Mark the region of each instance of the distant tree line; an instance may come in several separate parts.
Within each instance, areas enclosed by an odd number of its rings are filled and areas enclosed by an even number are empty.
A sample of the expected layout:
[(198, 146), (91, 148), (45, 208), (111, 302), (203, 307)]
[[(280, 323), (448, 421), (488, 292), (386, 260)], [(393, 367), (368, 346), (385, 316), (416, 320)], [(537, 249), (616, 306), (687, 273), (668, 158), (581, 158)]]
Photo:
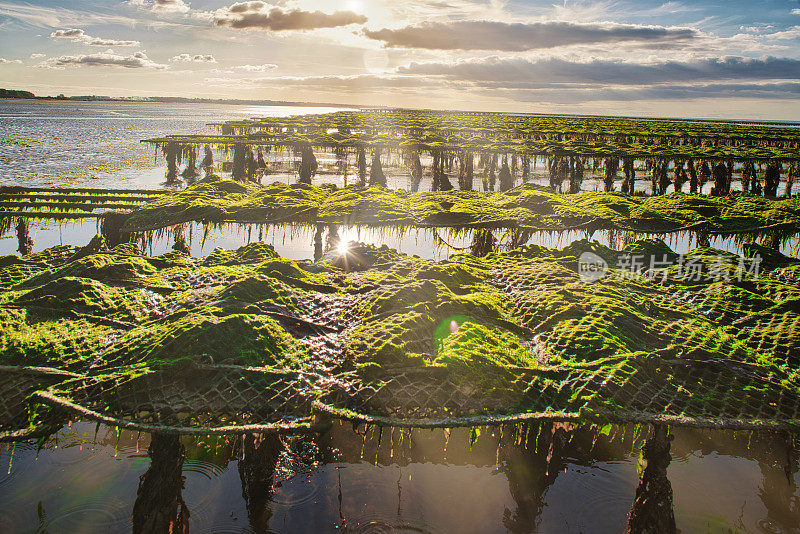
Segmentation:
[(94, 95), (70, 96), (60, 95), (38, 97), (29, 91), (5, 89), (0, 88), (0, 98), (52, 100), (89, 101), (132, 102), (180, 103), (223, 104), (266, 105), (305, 106), (338, 107), (358, 108), (356, 106), (331, 103), (312, 103), (287, 101), (255, 100), (215, 99), (176, 97), (114, 97)]
[(0, 98), (10, 98), (31, 99), (36, 98), (33, 92), (22, 90), (18, 90), (4, 89), (0, 88)]

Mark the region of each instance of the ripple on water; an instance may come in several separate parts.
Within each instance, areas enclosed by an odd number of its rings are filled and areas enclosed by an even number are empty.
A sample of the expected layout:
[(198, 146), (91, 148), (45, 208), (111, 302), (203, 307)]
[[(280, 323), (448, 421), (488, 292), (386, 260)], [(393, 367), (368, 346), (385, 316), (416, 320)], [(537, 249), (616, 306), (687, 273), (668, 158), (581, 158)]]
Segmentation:
[(28, 528), (28, 525), (23, 519), (19, 506), (7, 506), (0, 502), (0, 532), (15, 532), (24, 531), (25, 528)]
[(118, 499), (110, 498), (101, 500), (93, 500), (53, 512), (45, 509), (45, 519), (40, 529), (43, 532), (74, 532), (83, 529), (87, 526), (91, 526), (94, 531), (121, 531), (130, 524), (131, 504)]
[(13, 444), (0, 444), (0, 471), (0, 488), (2, 488), (18, 475), (20, 469), (16, 468), (19, 464), (17, 463), (24, 453), (35, 448), (31, 443), (24, 442)]
[[(223, 526), (215, 524), (213, 529), (207, 526), (215, 522), (221, 505), (220, 500), (230, 488), (230, 479), (226, 478), (227, 467), (222, 467), (212, 463), (200, 460), (186, 460), (182, 471), (186, 480), (183, 493), (183, 497), (190, 509), (190, 525), (193, 533), (197, 529), (216, 532)], [(233, 524), (242, 523), (242, 519), (241, 518)], [(245, 517), (243, 525), (248, 525)], [(237, 532), (241, 532), (240, 526)]]
[[(247, 523), (247, 518), (243, 518), (244, 524), (242, 524), (242, 519), (236, 522), (231, 521), (231, 524), (214, 524), (206, 526), (200, 525), (195, 527), (190, 516), (190, 530), (192, 533), (207, 534), (255, 534), (256, 532)], [(276, 532), (272, 530), (259, 530), (257, 534), (276, 534)]]
[(271, 499), (272, 502), (289, 508), (302, 505), (316, 499), (320, 491), (318, 480), (315, 476), (308, 474), (299, 474), (289, 478), (275, 483), (275, 491)]
[(581, 504), (581, 515), (587, 518), (596, 517), (603, 517), (611, 510), (618, 510), (624, 514), (630, 507), (635, 497), (635, 492), (637, 483), (636, 478), (635, 466), (626, 462), (605, 462), (601, 464), (588, 467), (571, 465), (564, 480), (567, 484), (556, 486), (562, 491), (549, 491), (547, 495), (547, 501), (563, 500), (563, 504), (569, 508), (569, 503), (578, 500)]
[(191, 474), (199, 475), (209, 480), (212, 480), (221, 476), (225, 472), (226, 468), (220, 466), (213, 463), (197, 460), (193, 460), (184, 462), (183, 470), (184, 475)]
[(85, 466), (82, 468), (92, 469), (86, 465), (106, 461), (106, 458), (100, 458), (103, 451), (103, 446), (88, 443), (84, 443), (71, 446), (59, 445), (58, 449), (52, 450), (53, 454), (49, 455), (48, 460), (49, 464), (56, 468), (73, 468), (79, 466)]
[(424, 523), (397, 517), (390, 518), (377, 515), (365, 514), (359, 517), (346, 519), (341, 528), (341, 532), (364, 534), (401, 533), (434, 534), (440, 532), (429, 525)]
[(9, 473), (8, 465), (4, 462), (0, 462), (0, 488), (2, 488), (11, 481), (15, 474), (15, 470), (11, 469)]

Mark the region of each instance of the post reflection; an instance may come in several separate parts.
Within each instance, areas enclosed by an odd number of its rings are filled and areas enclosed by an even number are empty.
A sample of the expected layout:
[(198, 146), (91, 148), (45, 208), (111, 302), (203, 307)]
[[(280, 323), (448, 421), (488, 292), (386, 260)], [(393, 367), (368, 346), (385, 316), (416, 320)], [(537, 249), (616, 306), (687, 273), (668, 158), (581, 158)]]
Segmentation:
[(148, 450), (151, 463), (149, 469), (141, 476), (132, 515), (133, 534), (168, 533), (184, 533), (189, 531), (189, 511), (182, 497), (184, 482), (182, 471), (185, 454), (185, 449), (178, 437), (173, 435), (153, 434)]
[(673, 438), (665, 425), (654, 425), (652, 434), (647, 440), (642, 450), (642, 457), (646, 464), (636, 491), (636, 497), (628, 517), (627, 532), (635, 534), (663, 533), (667, 534), (676, 532), (676, 526), (673, 508), (673, 492), (671, 484), (667, 476), (667, 468), (671, 462), (670, 449), (670, 442)]
[(242, 493), (251, 527), (255, 533), (269, 532), (269, 522), (272, 516), (270, 505), (272, 499), (275, 468), (284, 446), (278, 433), (256, 435), (247, 435), (243, 437), (242, 456), (238, 463), (238, 470), (242, 489)]
[(499, 456), (502, 460), (499, 465), (507, 477), (510, 491), (516, 504), (516, 509), (512, 511), (506, 507), (502, 520), (504, 526), (512, 533), (525, 533), (535, 531), (544, 505), (544, 493), (555, 481), (561, 471), (567, 449), (573, 433), (573, 426), (569, 424), (544, 422), (519, 428), (511, 435), (512, 445), (501, 446)]

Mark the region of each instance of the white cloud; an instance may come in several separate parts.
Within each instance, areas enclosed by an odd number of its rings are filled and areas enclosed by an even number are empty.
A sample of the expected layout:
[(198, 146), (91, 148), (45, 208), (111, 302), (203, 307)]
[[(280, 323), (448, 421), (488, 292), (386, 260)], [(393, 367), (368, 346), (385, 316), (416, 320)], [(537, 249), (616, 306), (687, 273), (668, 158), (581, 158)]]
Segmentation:
[(520, 102), (583, 103), (597, 101), (711, 99), (772, 99), (784, 101), (800, 98), (800, 60), (768, 57), (759, 59), (736, 57), (719, 57), (688, 61), (641, 62), (600, 60), (584, 62), (550, 58), (536, 61), (523, 58), (494, 58), (448, 63), (414, 63), (382, 74), (289, 76), (240, 78), (228, 77), (207, 78), (204, 85), (231, 88), (250, 87), (308, 95), (314, 94), (324, 98), (336, 93), (364, 101), (394, 94), (416, 97), (423, 93), (435, 97), (449, 94), (468, 101), (476, 97)]
[(794, 15), (800, 15), (800, 8), (794, 8), (796, 9), (792, 9), (791, 13)]
[(800, 26), (795, 26), (786, 30), (763, 35), (762, 37), (771, 39), (786, 40), (797, 39), (800, 35)]
[(40, 67), (55, 69), (62, 69), (68, 67), (117, 67), (133, 69), (134, 68), (149, 68), (161, 70), (168, 68), (167, 65), (156, 63), (149, 59), (144, 51), (136, 52), (129, 56), (123, 56), (115, 53), (111, 50), (92, 54), (85, 54), (74, 56), (62, 56), (47, 59), (39, 64)]
[(68, 27), (80, 25), (101, 24), (114, 24), (125, 25), (133, 27), (137, 22), (134, 18), (116, 15), (100, 14), (87, 11), (74, 10), (62, 8), (54, 8), (0, 1), (0, 15), (42, 28)]
[(273, 64), (263, 64), (259, 65), (242, 65), (233, 67), (234, 69), (242, 71), (251, 72), (265, 72), (277, 69), (279, 65)]
[(20, 60), (11, 60), (4, 58), (0, 57), (0, 64), (20, 64), (23, 62)]
[(105, 39), (91, 36), (87, 34), (81, 29), (71, 28), (73, 29), (58, 30), (50, 34), (50, 38), (57, 39), (68, 39), (73, 42), (80, 43), (91, 46), (133, 47), (141, 46), (140, 41), (130, 40), (123, 40)]
[(182, 53), (171, 58), (170, 61), (173, 62), (189, 62), (212, 63), (217, 63), (217, 61), (212, 54), (194, 54)]
[(340, 27), (355, 24), (363, 24), (368, 20), (366, 16), (350, 11), (336, 11), (332, 13), (327, 13), (320, 11), (308, 11), (293, 7), (283, 7), (271, 4), (258, 0), (235, 3), (212, 12), (200, 12), (192, 15), (196, 18), (211, 20), (215, 25), (239, 29), (258, 29), (276, 32), (283, 31), (297, 31)]
[(187, 13), (190, 9), (190, 5), (182, 0), (129, 0), (129, 4), (149, 11), (161, 13)]
[(38, 59), (42, 58), (46, 56), (46, 54), (42, 53), (33, 53), (30, 55), (30, 59)]

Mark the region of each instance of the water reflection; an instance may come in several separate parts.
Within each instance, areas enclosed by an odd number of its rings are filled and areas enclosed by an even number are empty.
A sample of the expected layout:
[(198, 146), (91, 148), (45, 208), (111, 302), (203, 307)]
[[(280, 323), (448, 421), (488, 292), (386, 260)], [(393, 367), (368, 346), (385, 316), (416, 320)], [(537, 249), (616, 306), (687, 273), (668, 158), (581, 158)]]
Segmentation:
[(182, 497), (184, 482), (182, 471), (185, 451), (177, 436), (154, 434), (148, 448), (150, 467), (141, 477), (132, 514), (133, 534), (162, 532), (177, 533), (188, 532), (190, 513)]
[(651, 436), (647, 440), (642, 450), (642, 458), (646, 465), (642, 474), (641, 479), (636, 491), (636, 496), (628, 518), (627, 532), (634, 533), (663, 533), (667, 534), (676, 532), (676, 526), (673, 508), (673, 493), (672, 486), (667, 476), (667, 468), (671, 462), (670, 449), (670, 442), (673, 437), (665, 425), (655, 425)]
[(252, 530), (258, 533), (267, 532), (272, 514), (270, 503), (273, 496), (273, 487), (275, 470), (278, 460), (283, 449), (283, 443), (279, 435), (275, 434), (243, 437), (242, 456), (238, 463), (238, 468), (242, 489), (242, 496), (246, 504), (247, 514)]
[(555, 423), (447, 430), (412, 430), (368, 428), (338, 421), (322, 435), (279, 436), (274, 434), (201, 439), (143, 435), (100, 427), (78, 423), (50, 438), (37, 453), (36, 443), (5, 444), (0, 452), (0, 531), (106, 532), (310, 532), (351, 531), (472, 532), (682, 532), (729, 530), (796, 533), (800, 524), (798, 444), (791, 435), (776, 433), (726, 432), (629, 425), (602, 428)]

